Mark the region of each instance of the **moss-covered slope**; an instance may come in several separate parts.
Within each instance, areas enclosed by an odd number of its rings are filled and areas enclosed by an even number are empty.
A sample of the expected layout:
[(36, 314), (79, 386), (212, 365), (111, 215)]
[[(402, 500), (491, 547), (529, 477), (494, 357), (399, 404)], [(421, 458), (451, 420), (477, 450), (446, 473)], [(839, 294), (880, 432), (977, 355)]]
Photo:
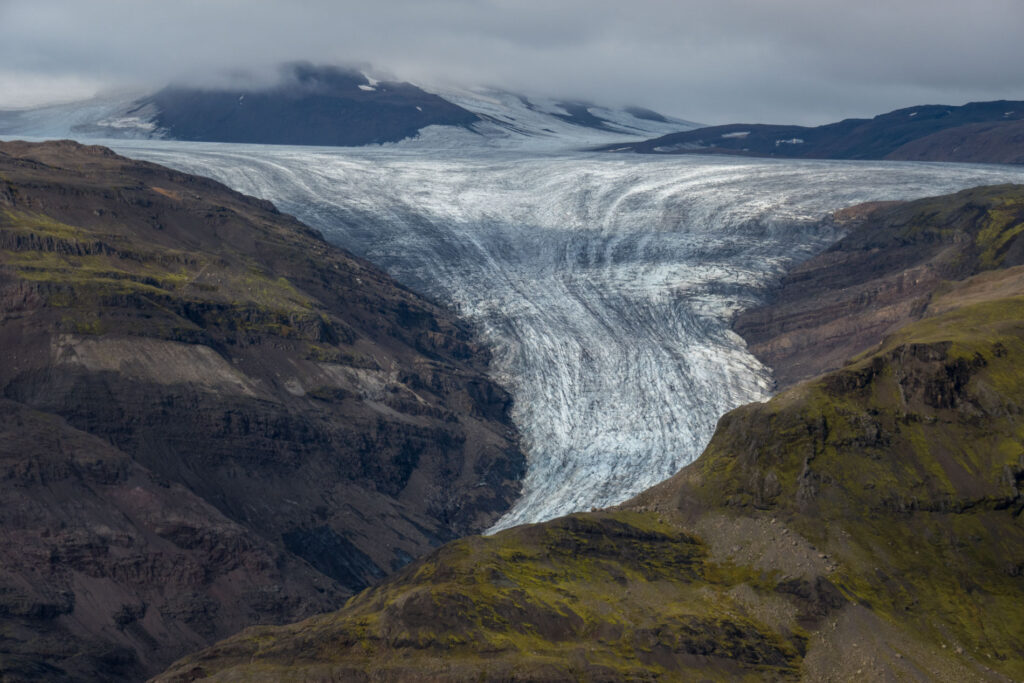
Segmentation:
[(135, 680), (161, 670), (178, 656), (256, 623), (282, 623), (324, 611), (444, 541), (488, 527), (515, 499), (524, 462), (507, 414), (510, 397), (486, 378), (487, 354), (448, 312), (403, 288), (369, 264), (327, 244), (313, 231), (263, 201), (235, 193), (219, 183), (69, 142), (0, 144), (0, 429), (0, 679)]
[[(946, 281), (933, 292), (920, 316), (842, 369), (796, 386), (766, 403), (749, 405), (725, 415), (706, 453), (679, 474), (622, 506), (452, 543), (384, 583), (353, 598), (343, 610), (286, 627), (253, 629), (179, 662), (160, 680), (744, 680), (1018, 680), (1024, 677), (1024, 380), (1024, 267), (1005, 267), (1020, 216), (961, 244), (974, 264), (963, 279)], [(931, 230), (978, 194), (932, 200)], [(1018, 196), (1019, 187), (983, 191), (988, 200)]]

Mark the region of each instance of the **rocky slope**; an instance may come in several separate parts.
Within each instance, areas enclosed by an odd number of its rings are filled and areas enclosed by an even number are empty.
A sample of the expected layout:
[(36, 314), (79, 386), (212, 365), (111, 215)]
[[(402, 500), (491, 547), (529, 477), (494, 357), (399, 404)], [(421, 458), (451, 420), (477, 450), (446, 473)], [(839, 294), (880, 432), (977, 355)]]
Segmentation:
[(1024, 163), (1024, 137), (1021, 133), (1021, 122), (1024, 118), (1024, 101), (971, 102), (963, 106), (927, 105), (897, 110), (868, 119), (851, 119), (816, 127), (756, 124), (733, 124), (703, 128), (670, 134), (638, 143), (608, 146), (608, 150), (660, 154), (718, 154), (766, 157), (838, 159), (875, 159), (996, 163)]
[(777, 382), (783, 387), (841, 366), (854, 355), (877, 344), (900, 325), (928, 314), (930, 303), (948, 280), (960, 280), (988, 269), (1024, 265), (1024, 244), (1015, 232), (1024, 219), (1024, 191), (1012, 185), (970, 189), (955, 195), (903, 203), (865, 205), (838, 212), (834, 220), (851, 230), (847, 236), (822, 253), (794, 268), (783, 278), (769, 305), (741, 313), (734, 322), (734, 328), (747, 342), (750, 350), (774, 371)]
[(517, 497), (524, 461), (508, 418), (509, 398), (484, 375), (487, 357), (466, 327), (367, 264), (325, 243), (318, 234), (260, 200), (240, 195), (215, 182), (68, 142), (33, 144), (0, 142), (0, 341), (6, 353), (0, 368), (0, 481), (4, 540), (0, 573), (0, 669), (6, 679), (139, 679), (187, 652), (253, 623), (280, 623), (322, 611), (446, 540), (488, 527)]
[[(936, 199), (914, 225), (875, 223), (876, 234), (926, 231), (925, 247), (953, 232), (963, 270), (949, 271), (916, 317), (841, 369), (802, 383), (765, 403), (748, 405), (725, 416), (701, 459), (623, 506), (454, 542), (351, 600), (343, 610), (285, 627), (256, 627), (180, 661), (158, 680), (605, 680), (1019, 680), (1024, 674), (1024, 495), (1024, 432), (1020, 421), (1024, 392), (1024, 266), (1014, 265), (1024, 227), (1017, 210), (1024, 187), (1001, 187)], [(980, 197), (989, 208), (964, 214)]]

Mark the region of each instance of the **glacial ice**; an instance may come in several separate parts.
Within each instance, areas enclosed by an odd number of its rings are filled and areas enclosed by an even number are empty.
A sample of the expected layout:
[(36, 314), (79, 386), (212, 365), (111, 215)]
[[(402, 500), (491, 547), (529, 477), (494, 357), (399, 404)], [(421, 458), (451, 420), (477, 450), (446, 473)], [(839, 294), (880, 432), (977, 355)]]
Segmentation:
[(239, 190), (265, 198), (323, 232), (328, 239), (380, 265), (405, 284), (451, 305), (473, 321), (494, 351), (496, 377), (511, 391), (529, 462), (522, 497), (495, 529), (621, 502), (678, 470), (702, 452), (721, 414), (743, 403), (768, 399), (772, 388), (770, 376), (728, 326), (733, 312), (761, 301), (767, 285), (791, 263), (823, 248), (838, 235), (817, 221), (826, 211), (864, 201), (916, 197), (998, 182), (1024, 182), (1024, 168), (875, 162), (796, 161), (562, 153), (432, 151), (422, 148), (327, 149), (248, 145), (118, 141), (118, 152), (216, 178)]

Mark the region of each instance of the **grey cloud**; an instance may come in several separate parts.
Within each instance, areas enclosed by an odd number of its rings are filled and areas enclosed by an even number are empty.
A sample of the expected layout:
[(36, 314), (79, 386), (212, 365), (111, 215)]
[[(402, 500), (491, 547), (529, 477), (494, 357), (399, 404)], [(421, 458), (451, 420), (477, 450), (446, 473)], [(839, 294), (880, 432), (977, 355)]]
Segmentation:
[(899, 2), (816, 0), (699, 0), (380, 0), (373, 2), (234, 0), (179, 0), (175, 3), (115, 0), (0, 0), (0, 106), (18, 98), (18, 83), (47, 84), (87, 83), (160, 85), (171, 80), (207, 81), (233, 69), (268, 73), (276, 63), (297, 59), (328, 63), (370, 63), (397, 76), (423, 82), (446, 80), (490, 85), (617, 104), (632, 103), (707, 122), (745, 121), (820, 122), (926, 102), (961, 103), (970, 99), (1024, 98), (1024, 42), (1018, 38), (1024, 23), (1024, 2), (1011, 0), (903, 0)]

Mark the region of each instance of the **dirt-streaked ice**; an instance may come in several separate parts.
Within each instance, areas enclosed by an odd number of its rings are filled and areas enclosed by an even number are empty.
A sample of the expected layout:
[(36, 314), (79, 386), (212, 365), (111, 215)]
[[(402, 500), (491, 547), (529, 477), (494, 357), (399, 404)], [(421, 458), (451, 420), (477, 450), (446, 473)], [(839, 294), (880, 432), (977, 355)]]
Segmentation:
[(407, 285), (451, 304), (475, 322), (494, 350), (496, 376), (511, 390), (529, 461), (523, 496), (497, 527), (545, 519), (571, 511), (617, 503), (668, 476), (700, 454), (720, 415), (739, 404), (768, 398), (771, 378), (728, 327), (731, 314), (761, 298), (765, 287), (786, 265), (819, 249), (837, 236), (815, 222), (826, 211), (863, 201), (938, 194), (975, 185), (1024, 180), (1024, 168), (925, 164), (771, 161), (586, 154), (462, 153), (387, 148), (351, 150), (148, 142), (117, 143), (121, 152), (216, 178), (241, 191), (264, 197), (325, 233), (328, 239), (382, 266)]

